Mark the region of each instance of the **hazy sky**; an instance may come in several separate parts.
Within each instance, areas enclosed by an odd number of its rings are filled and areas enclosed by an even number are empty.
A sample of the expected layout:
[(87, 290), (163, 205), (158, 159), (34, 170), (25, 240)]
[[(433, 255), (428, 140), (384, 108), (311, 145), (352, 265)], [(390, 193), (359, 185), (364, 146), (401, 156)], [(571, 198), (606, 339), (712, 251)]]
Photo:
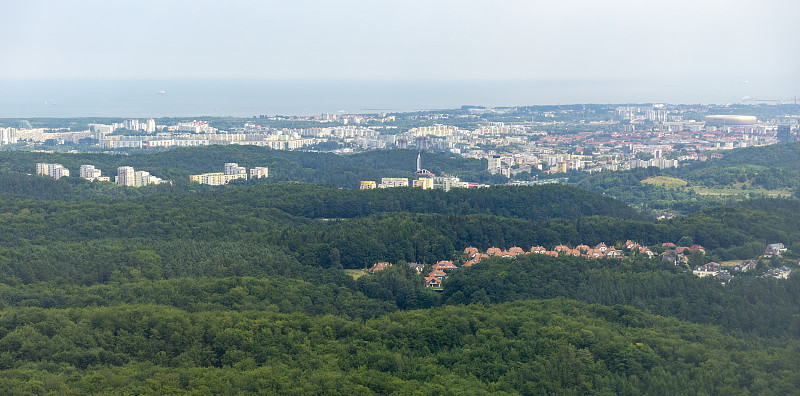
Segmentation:
[(0, 78), (45, 77), (100, 77), (171, 78), (175, 77), (356, 79), (547, 79), (710, 76), (730, 76), (743, 79), (783, 76), (797, 80), (800, 63), (799, 0), (619, 0), (437, 1), (433, 0), (305, 1), (199, 1), (153, 0), (121, 1), (5, 0), (0, 8)]

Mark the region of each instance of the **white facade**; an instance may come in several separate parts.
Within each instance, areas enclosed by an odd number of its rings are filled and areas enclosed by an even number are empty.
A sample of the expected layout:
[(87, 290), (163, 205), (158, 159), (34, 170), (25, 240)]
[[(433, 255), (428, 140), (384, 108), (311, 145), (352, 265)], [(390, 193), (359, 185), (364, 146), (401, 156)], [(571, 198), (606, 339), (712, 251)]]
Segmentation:
[(134, 186), (134, 168), (129, 166), (118, 167), (118, 174), (116, 180), (116, 184), (123, 186)]
[(268, 176), (268, 167), (255, 167), (250, 170), (250, 178), (253, 179), (262, 178), (267, 178)]
[(36, 169), (37, 175), (50, 176), (57, 180), (63, 177), (69, 177), (69, 170), (60, 164), (44, 163), (36, 163)]
[(16, 144), (18, 141), (17, 129), (13, 128), (0, 128), (0, 145)]
[(238, 166), (238, 164), (236, 163), (225, 163), (224, 166), (224, 174), (227, 175), (231, 175), (246, 174), (247, 172), (246, 168)]
[(81, 165), (80, 170), (80, 177), (89, 180), (94, 180), (101, 177), (101, 170), (97, 169), (92, 165)]

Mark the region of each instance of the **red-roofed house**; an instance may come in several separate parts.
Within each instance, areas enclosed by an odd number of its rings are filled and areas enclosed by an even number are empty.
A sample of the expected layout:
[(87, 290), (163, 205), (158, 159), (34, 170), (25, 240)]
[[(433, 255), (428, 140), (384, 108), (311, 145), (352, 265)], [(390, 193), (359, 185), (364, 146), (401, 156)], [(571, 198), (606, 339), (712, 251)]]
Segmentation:
[(458, 267), (453, 264), (452, 261), (447, 261), (443, 260), (438, 262), (431, 267), (435, 270), (437, 270), (448, 271), (457, 269)]
[(440, 278), (430, 276), (425, 278), (426, 287), (436, 288), (440, 288), (442, 286), (442, 282)]
[(689, 249), (690, 251), (695, 252), (699, 251), (700, 252), (705, 255), (705, 251), (704, 247), (698, 244), (693, 244)]
[(373, 265), (373, 266), (368, 269), (368, 272), (373, 273), (380, 271), (392, 266), (392, 264), (387, 262), (380, 262)]

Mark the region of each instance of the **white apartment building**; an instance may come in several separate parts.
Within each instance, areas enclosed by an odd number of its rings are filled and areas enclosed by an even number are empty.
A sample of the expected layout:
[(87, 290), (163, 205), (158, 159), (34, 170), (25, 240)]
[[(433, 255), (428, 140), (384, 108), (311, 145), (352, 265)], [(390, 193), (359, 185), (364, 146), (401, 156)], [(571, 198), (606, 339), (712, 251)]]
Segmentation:
[(50, 176), (57, 180), (63, 177), (69, 177), (69, 170), (60, 164), (44, 163), (36, 163), (36, 171), (37, 175)]
[(134, 175), (135, 171), (133, 167), (127, 166), (123, 166), (118, 168), (118, 172), (116, 180), (116, 184), (123, 186), (135, 186)]
[(81, 165), (80, 170), (80, 177), (89, 180), (93, 180), (97, 179), (101, 177), (101, 170), (97, 169), (92, 165)]
[(227, 175), (232, 175), (245, 174), (246, 176), (247, 171), (244, 167), (240, 167), (237, 163), (225, 163), (224, 166), (224, 174)]
[(0, 145), (16, 144), (18, 141), (17, 128), (0, 128)]
[(267, 178), (268, 176), (268, 167), (255, 167), (250, 170), (250, 179)]

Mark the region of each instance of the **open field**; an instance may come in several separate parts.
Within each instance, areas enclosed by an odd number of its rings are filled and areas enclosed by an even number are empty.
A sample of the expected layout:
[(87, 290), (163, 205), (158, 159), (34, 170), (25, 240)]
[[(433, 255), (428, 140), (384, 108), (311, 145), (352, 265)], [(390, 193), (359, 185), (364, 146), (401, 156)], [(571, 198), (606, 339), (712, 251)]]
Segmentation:
[(790, 190), (786, 189), (767, 190), (762, 188), (753, 188), (749, 182), (743, 183), (735, 183), (729, 187), (717, 188), (698, 186), (688, 186), (688, 182), (682, 179), (664, 176), (656, 176), (642, 180), (641, 184), (649, 184), (669, 188), (681, 188), (685, 191), (692, 191), (698, 195), (709, 196), (727, 196), (748, 195), (753, 194), (757, 196), (765, 196), (773, 198), (784, 197), (791, 197), (792, 193)]
[(666, 187), (685, 187), (688, 183), (682, 179), (663, 176), (657, 176), (642, 180), (641, 183), (647, 184), (651, 184)]
[(792, 191), (780, 189), (773, 190), (769, 190), (758, 188), (750, 188), (746, 189), (738, 188), (717, 188), (695, 187), (691, 187), (692, 190), (699, 195), (714, 196), (729, 196), (754, 194), (757, 196), (762, 196), (762, 195), (773, 198), (784, 197), (791, 197)]
[(367, 273), (366, 271), (358, 269), (345, 269), (344, 271), (349, 275), (355, 280), (356, 280), (362, 276), (366, 275)]

